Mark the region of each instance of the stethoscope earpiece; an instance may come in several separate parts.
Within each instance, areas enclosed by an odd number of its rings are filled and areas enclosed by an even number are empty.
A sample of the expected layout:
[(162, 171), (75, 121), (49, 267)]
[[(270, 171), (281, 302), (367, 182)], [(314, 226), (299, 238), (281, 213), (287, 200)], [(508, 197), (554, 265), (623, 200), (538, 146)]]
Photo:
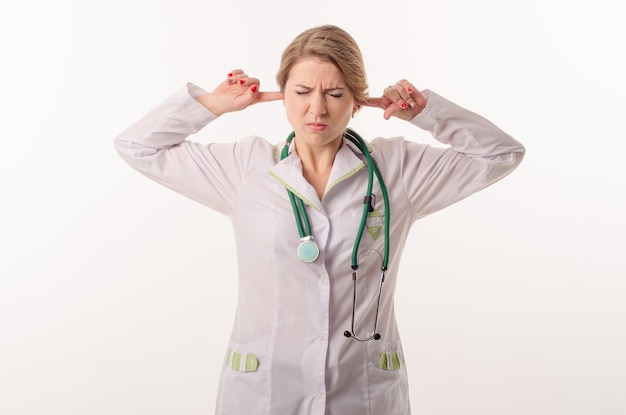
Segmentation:
[(366, 339), (360, 339), (358, 338), (353, 334), (349, 331), (347, 330), (345, 331), (344, 332), (344, 336), (347, 338), (353, 338), (359, 341), (363, 341), (362, 342), (370, 340), (379, 340), (381, 339), (381, 335), (379, 333), (373, 334), (375, 335), (371, 337)]

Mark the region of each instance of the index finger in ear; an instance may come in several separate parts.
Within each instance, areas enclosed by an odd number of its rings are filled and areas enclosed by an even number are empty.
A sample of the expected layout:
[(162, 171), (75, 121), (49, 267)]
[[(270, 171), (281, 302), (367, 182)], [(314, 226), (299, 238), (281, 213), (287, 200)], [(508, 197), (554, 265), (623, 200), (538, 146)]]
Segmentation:
[(380, 98), (370, 97), (365, 101), (361, 101), (357, 103), (360, 105), (372, 107), (382, 108), (384, 109), (385, 107), (383, 103), (383, 98)]
[(258, 92), (256, 96), (257, 102), (267, 102), (272, 101), (281, 100), (284, 98), (284, 94), (282, 92), (278, 91), (270, 91), (268, 92)]

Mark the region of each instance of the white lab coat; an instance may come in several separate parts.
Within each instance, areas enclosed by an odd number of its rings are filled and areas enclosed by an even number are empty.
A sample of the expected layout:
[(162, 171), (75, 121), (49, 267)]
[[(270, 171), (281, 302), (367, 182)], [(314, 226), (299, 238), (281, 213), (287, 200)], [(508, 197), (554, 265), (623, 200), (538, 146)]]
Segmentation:
[[(407, 373), (394, 313), (394, 293), (401, 253), (413, 221), (458, 201), (506, 176), (522, 161), (524, 146), (483, 118), (452, 103), (430, 91), (423, 91), (428, 100), (427, 108), (410, 122), (428, 131), (446, 146), (438, 148), (396, 138), (371, 140), (370, 145), (391, 197), (390, 260), (383, 289), (378, 329), (383, 339), (364, 343), (344, 337), (344, 331), (350, 329), (352, 305), (351, 253), (362, 212), (368, 173), (361, 154), (347, 142), (338, 150), (324, 196), (320, 201), (313, 187), (303, 178), (299, 157), (293, 152), (281, 162), (280, 153), (283, 143), (271, 143), (259, 137), (249, 137), (233, 143), (201, 144), (186, 140), (217, 117), (193, 99), (204, 92), (190, 83), (114, 139), (119, 155), (140, 173), (229, 217), (233, 223), (238, 257), (238, 307), (220, 381), (216, 413), (234, 415), (283, 415), (314, 414), (405, 415), (410, 413)], [(384, 202), (377, 181), (373, 188), (378, 201), (360, 245), (356, 333), (361, 336), (369, 335), (373, 325), (384, 238), (380, 228)], [(285, 186), (305, 200), (314, 238), (320, 246), (320, 256), (313, 264), (302, 263), (296, 256), (299, 235)]]

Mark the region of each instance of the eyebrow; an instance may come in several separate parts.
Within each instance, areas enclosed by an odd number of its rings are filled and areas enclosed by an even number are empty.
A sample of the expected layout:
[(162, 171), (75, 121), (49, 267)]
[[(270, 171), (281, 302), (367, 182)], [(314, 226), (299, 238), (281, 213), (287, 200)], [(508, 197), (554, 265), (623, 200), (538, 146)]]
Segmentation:
[[(333, 87), (325, 89), (324, 88), (323, 92), (326, 92), (338, 90), (343, 90), (346, 88), (342, 87)], [(314, 88), (305, 85), (299, 84), (295, 84), (294, 86), (306, 89), (312, 89)]]

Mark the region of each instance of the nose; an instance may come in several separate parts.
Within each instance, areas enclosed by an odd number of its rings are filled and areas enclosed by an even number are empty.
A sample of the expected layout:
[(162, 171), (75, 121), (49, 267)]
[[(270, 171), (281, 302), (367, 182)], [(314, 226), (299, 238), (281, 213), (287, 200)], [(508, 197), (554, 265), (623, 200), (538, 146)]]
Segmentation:
[(313, 115), (317, 116), (326, 114), (327, 111), (325, 97), (323, 94), (311, 94), (311, 99), (309, 103), (309, 112)]

